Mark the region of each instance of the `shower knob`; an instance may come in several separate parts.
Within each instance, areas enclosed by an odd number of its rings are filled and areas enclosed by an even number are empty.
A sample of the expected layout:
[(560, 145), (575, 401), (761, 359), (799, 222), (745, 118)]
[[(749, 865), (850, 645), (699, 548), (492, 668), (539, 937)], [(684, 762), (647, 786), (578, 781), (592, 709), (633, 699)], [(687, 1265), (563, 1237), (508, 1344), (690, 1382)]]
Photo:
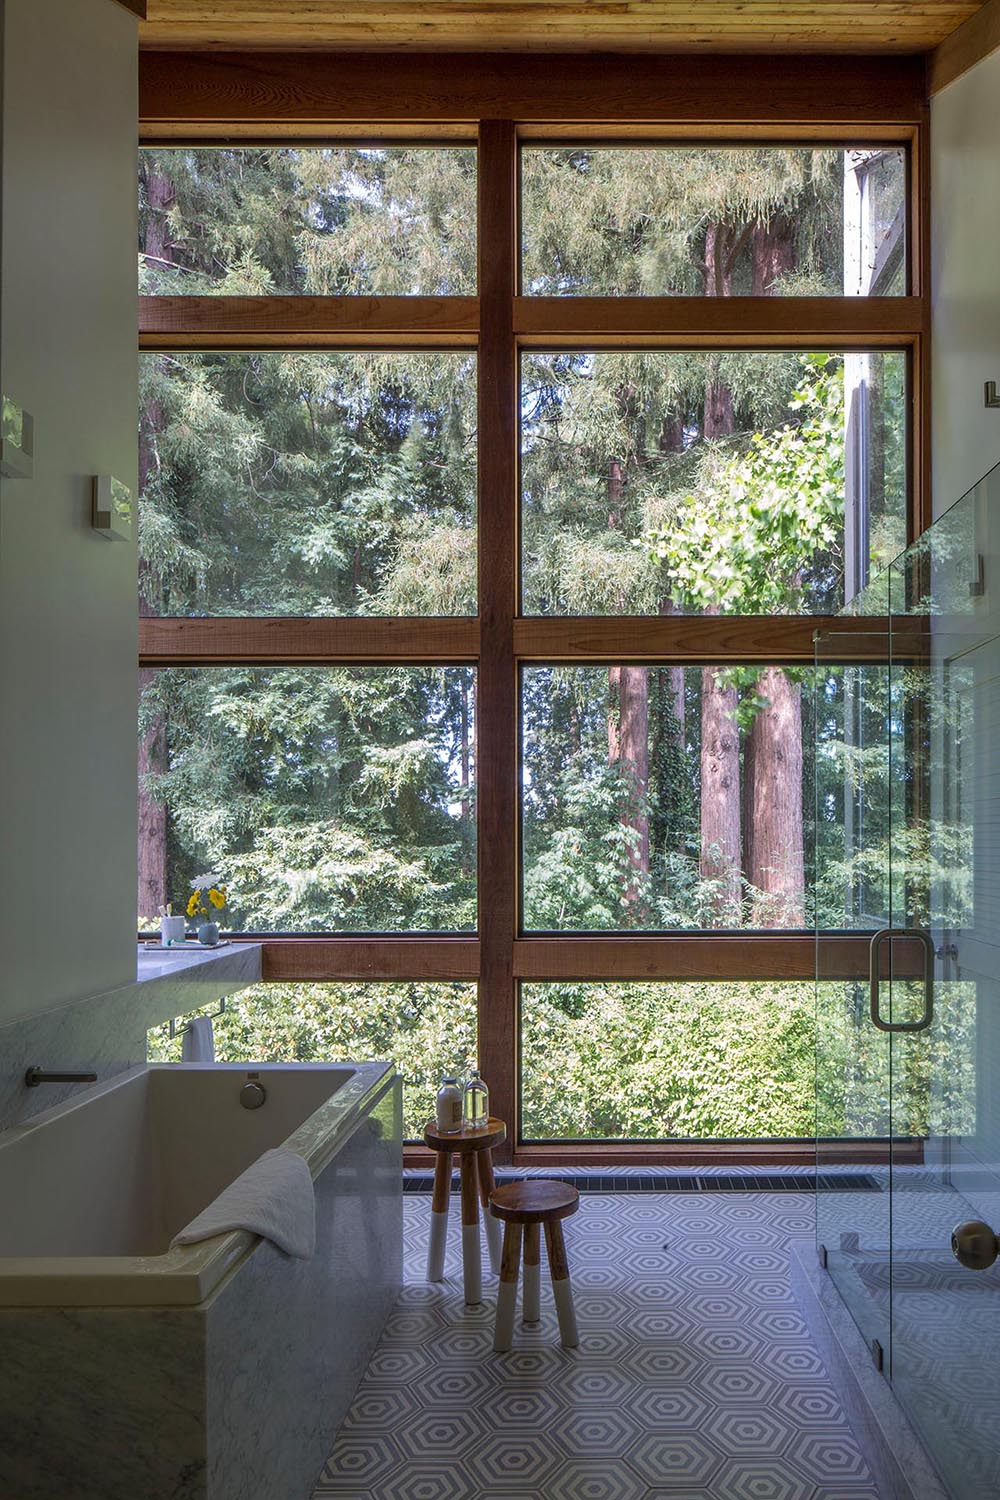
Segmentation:
[(1000, 1244), (992, 1228), (982, 1221), (966, 1221), (957, 1226), (951, 1235), (951, 1248), (956, 1259), (966, 1268), (979, 1271), (984, 1270), (993, 1265), (1000, 1253)]

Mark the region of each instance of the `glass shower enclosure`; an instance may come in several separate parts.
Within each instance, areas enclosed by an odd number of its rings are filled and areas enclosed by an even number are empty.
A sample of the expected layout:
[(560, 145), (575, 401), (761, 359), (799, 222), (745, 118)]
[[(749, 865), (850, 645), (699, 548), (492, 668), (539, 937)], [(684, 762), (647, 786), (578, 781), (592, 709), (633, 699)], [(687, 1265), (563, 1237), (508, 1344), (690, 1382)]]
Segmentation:
[(972, 490), (890, 566), (815, 643), (816, 749), (817, 1236), (819, 1256), (954, 1499), (1000, 1491), (1000, 1086), (1000, 467)]

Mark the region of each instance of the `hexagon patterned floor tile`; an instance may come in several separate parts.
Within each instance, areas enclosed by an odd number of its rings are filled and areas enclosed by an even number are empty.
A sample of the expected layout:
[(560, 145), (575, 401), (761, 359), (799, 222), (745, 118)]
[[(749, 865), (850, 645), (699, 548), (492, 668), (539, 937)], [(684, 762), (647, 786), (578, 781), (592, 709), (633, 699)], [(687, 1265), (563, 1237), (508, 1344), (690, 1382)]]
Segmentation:
[(788, 1191), (747, 1195), (716, 1193), (586, 1195), (565, 1228), (582, 1339), (578, 1350), (562, 1350), (543, 1266), (542, 1319), (531, 1328), (518, 1323), (512, 1352), (494, 1356), (491, 1346), (496, 1283), (484, 1265), (484, 1304), (475, 1310), (463, 1306), (459, 1235), (451, 1228), (444, 1283), (430, 1287), (423, 1281), (431, 1201), (422, 1194), (404, 1198), (405, 1265), (403, 1290), (318, 1484), (315, 1500), (741, 1500), (878, 1500), (875, 1487), (790, 1292), (785, 1273), (790, 1242), (811, 1232), (810, 1197)]

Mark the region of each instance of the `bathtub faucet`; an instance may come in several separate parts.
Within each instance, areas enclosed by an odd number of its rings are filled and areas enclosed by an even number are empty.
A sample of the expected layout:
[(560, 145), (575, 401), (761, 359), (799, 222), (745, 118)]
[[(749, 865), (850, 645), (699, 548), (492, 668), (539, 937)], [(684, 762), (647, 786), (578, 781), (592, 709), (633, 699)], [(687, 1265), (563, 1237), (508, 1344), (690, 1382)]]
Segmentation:
[(35, 1066), (27, 1068), (24, 1078), (26, 1087), (32, 1088), (44, 1083), (91, 1083), (97, 1081), (97, 1074), (92, 1072), (51, 1072), (45, 1071), (39, 1067)]

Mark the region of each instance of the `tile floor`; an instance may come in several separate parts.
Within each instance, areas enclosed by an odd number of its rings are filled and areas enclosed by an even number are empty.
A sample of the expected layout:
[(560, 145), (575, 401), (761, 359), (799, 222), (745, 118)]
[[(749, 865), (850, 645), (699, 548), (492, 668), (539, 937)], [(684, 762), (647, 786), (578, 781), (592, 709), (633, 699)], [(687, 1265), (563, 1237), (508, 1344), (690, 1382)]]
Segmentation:
[(787, 1261), (790, 1242), (813, 1235), (813, 1195), (785, 1191), (780, 1193), (588, 1194), (565, 1227), (581, 1333), (579, 1350), (561, 1350), (543, 1267), (543, 1321), (534, 1330), (518, 1325), (514, 1350), (499, 1356), (491, 1352), (495, 1280), (485, 1278), (486, 1299), (478, 1310), (463, 1307), (455, 1196), (444, 1284), (430, 1287), (423, 1279), (431, 1199), (411, 1193), (404, 1198), (405, 1285), (316, 1490), (317, 1500), (716, 1500), (877, 1500), (877, 1492), (788, 1287)]

